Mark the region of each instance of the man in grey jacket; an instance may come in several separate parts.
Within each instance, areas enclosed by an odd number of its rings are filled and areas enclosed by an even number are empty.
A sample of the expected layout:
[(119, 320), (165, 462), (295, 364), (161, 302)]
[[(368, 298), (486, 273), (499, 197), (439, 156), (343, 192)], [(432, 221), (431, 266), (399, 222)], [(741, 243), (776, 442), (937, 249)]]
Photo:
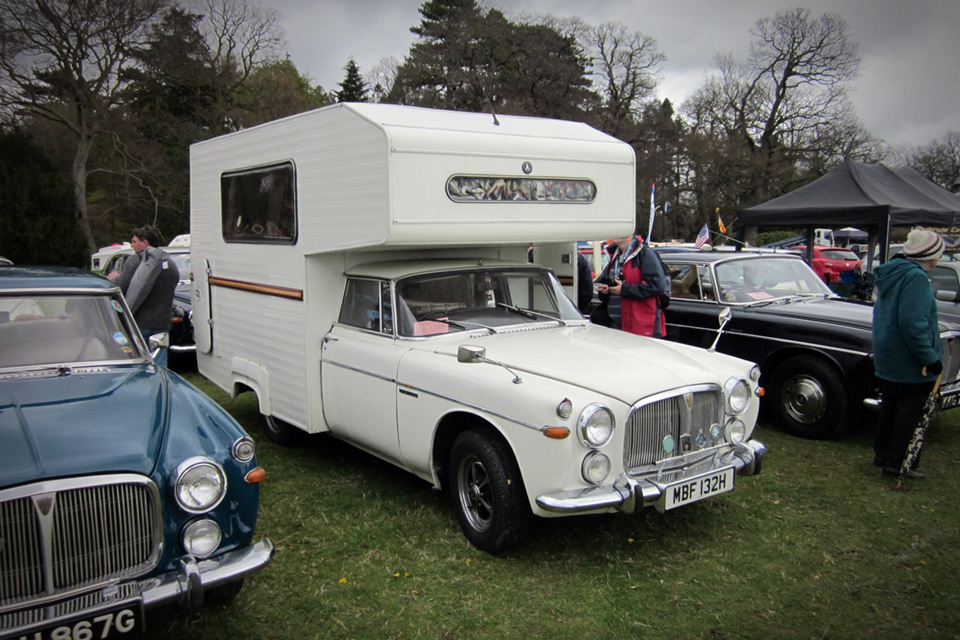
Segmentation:
[[(123, 292), (140, 330), (147, 341), (152, 334), (170, 331), (174, 293), (179, 281), (179, 272), (176, 264), (166, 252), (159, 248), (159, 232), (152, 226), (146, 225), (132, 231), (131, 244), (137, 254), (123, 262), (120, 274), (110, 274), (109, 278), (118, 284)], [(156, 359), (157, 363), (166, 366), (168, 361), (167, 349), (162, 349)]]

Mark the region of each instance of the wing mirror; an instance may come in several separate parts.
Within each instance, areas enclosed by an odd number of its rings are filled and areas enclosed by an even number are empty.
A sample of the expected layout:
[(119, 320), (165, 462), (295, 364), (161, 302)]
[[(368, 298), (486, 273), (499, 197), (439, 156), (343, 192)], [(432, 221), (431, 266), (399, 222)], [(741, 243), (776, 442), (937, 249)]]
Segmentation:
[(500, 366), (514, 376), (513, 383), (518, 384), (522, 383), (520, 376), (507, 367), (503, 363), (486, 358), (485, 354), (486, 350), (482, 347), (466, 345), (459, 346), (457, 357), (459, 363), (473, 363), (484, 362)]
[(732, 317), (732, 311), (730, 307), (725, 307), (719, 312), (718, 317), (719, 327), (715, 338), (708, 350), (711, 351), (715, 351), (718, 342), (725, 326)]
[(951, 302), (960, 302), (960, 292), (943, 289), (935, 292), (935, 298), (940, 301)]
[(464, 345), (459, 347), (458, 354), (458, 362), (465, 363), (470, 363), (483, 362), (485, 359), (485, 348), (481, 347)]
[(150, 336), (149, 341), (149, 347), (152, 357), (156, 358), (159, 352), (163, 348), (169, 348), (170, 340), (169, 332), (160, 332)]

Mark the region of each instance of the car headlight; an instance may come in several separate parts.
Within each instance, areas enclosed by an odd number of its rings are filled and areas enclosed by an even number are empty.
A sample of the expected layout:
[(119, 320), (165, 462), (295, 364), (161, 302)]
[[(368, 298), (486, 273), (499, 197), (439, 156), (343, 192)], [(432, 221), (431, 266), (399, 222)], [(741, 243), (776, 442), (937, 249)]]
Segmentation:
[(615, 428), (615, 419), (610, 409), (600, 403), (593, 403), (584, 408), (578, 419), (578, 436), (581, 443), (590, 448), (598, 448), (607, 444), (612, 438)]
[(222, 536), (220, 527), (214, 521), (206, 519), (192, 521), (184, 528), (181, 539), (182, 545), (186, 552), (201, 559), (210, 555), (219, 547)]
[(738, 444), (744, 441), (746, 437), (746, 425), (740, 420), (732, 420), (725, 425), (725, 438), (729, 443)]
[(208, 458), (196, 457), (185, 461), (177, 468), (177, 477), (175, 485), (175, 494), (177, 501), (181, 508), (190, 513), (200, 513), (208, 511), (218, 505), (226, 493), (227, 483), (225, 474), (221, 466)]
[(738, 415), (744, 412), (749, 406), (751, 396), (749, 387), (743, 379), (737, 378), (732, 378), (726, 382), (724, 390), (728, 412), (734, 415)]
[(587, 482), (593, 484), (600, 484), (606, 479), (610, 472), (611, 468), (611, 461), (606, 455), (597, 451), (591, 451), (585, 457), (581, 466), (581, 471), (583, 479)]
[(760, 368), (758, 365), (754, 365), (751, 369), (749, 375), (750, 379), (754, 382), (758, 382), (760, 378), (761, 374)]

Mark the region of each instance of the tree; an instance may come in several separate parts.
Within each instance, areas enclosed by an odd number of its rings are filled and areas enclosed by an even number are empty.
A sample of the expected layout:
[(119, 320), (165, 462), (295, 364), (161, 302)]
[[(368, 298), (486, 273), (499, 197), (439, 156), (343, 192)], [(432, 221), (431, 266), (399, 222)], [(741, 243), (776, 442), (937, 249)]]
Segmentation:
[[(758, 21), (751, 30), (753, 37), (749, 58), (741, 62), (728, 55), (716, 57), (717, 74), (707, 80), (684, 107), (694, 135), (714, 140), (726, 158), (726, 162), (706, 161), (718, 171), (709, 181), (726, 190), (728, 202), (733, 210), (761, 202), (810, 180), (809, 169), (824, 170), (823, 158), (858, 152), (859, 148), (843, 148), (852, 139), (838, 134), (844, 130), (862, 135), (866, 132), (855, 118), (846, 96), (846, 84), (858, 75), (860, 61), (857, 44), (851, 40), (847, 23), (838, 15), (827, 13), (814, 19), (806, 9), (789, 9)], [(715, 202), (699, 202), (703, 216), (715, 208)], [(869, 148), (873, 143), (864, 136), (853, 138)], [(828, 140), (839, 146), (830, 149), (823, 148)]]
[(89, 256), (73, 212), (74, 207), (70, 184), (63, 175), (29, 137), (19, 130), (0, 134), (0, 254), (16, 263), (37, 264), (55, 264), (81, 267), (89, 265)]
[(88, 160), (96, 138), (107, 131), (108, 114), (117, 103), (119, 93), (123, 86), (122, 72), (131, 61), (131, 50), (143, 43), (151, 23), (159, 15), (168, 0), (0, 0), (0, 103), (19, 118), (36, 117), (47, 119), (68, 131), (74, 143), (71, 177), (75, 211), (80, 231), (91, 254), (97, 249), (89, 222), (87, 196)]
[(592, 71), (603, 97), (603, 106), (600, 112), (600, 125), (603, 130), (621, 139), (629, 139), (632, 133), (631, 124), (638, 118), (657, 87), (659, 67), (667, 57), (658, 50), (656, 40), (639, 32), (630, 32), (624, 25), (607, 22), (594, 29), (589, 29), (585, 34), (593, 62)]
[(932, 181), (945, 188), (950, 189), (960, 178), (960, 131), (951, 131), (939, 140), (906, 153), (906, 162)]
[(504, 113), (583, 119), (583, 113), (593, 98), (586, 75), (586, 61), (575, 41), (544, 25), (510, 23), (498, 9), (483, 10), (474, 0), (430, 0), (421, 6), (422, 23), (410, 30), (420, 37), (398, 69), (393, 85), (385, 100), (391, 102), (457, 110), (484, 111), (490, 109)]
[(337, 102), (368, 102), (367, 87), (354, 60), (350, 58), (344, 69), (346, 73), (344, 80), (338, 84), (340, 90), (336, 92), (336, 98)]

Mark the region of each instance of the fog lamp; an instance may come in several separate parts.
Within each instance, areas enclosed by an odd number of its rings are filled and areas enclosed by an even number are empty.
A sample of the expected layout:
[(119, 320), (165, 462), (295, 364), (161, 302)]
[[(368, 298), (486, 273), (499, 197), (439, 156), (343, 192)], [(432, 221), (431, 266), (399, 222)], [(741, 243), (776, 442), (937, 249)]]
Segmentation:
[(597, 451), (592, 451), (585, 456), (581, 466), (582, 477), (587, 482), (593, 484), (600, 484), (606, 479), (610, 472), (611, 468), (611, 463), (609, 458), (604, 454)]
[(192, 521), (184, 528), (182, 536), (182, 545), (185, 551), (200, 559), (210, 556), (219, 546), (222, 538), (220, 527), (213, 520), (206, 519)]

